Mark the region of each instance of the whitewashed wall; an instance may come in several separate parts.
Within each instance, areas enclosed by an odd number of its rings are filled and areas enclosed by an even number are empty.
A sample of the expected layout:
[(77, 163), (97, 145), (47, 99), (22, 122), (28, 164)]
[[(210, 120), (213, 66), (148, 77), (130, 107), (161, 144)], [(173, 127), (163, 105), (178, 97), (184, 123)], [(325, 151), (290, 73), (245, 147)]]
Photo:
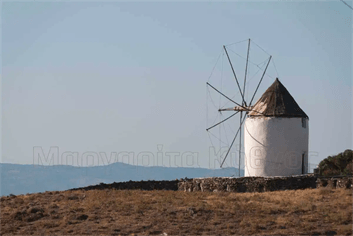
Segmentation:
[(245, 157), (245, 176), (286, 176), (302, 174), (302, 155), (305, 151), (305, 156), (304, 160), (305, 166), (305, 174), (308, 170), (308, 147), (309, 125), (308, 119), (305, 119), (306, 124), (306, 128), (302, 128), (302, 118), (261, 117), (255, 118), (248, 117), (245, 122), (244, 129)]

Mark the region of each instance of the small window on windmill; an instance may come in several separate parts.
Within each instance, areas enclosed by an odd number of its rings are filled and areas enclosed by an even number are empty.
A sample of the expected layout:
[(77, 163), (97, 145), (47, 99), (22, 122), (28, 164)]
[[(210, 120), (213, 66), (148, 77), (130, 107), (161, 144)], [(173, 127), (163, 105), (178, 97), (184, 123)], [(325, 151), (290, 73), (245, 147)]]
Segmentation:
[(304, 174), (305, 170), (305, 151), (302, 155), (302, 174)]
[(305, 128), (306, 128), (306, 118), (302, 118), (302, 127)]

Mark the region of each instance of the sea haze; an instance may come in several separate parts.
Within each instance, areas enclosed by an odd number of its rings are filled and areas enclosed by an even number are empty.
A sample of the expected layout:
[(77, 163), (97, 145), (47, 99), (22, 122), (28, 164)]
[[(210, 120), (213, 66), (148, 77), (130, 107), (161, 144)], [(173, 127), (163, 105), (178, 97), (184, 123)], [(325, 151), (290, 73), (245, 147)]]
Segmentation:
[[(5, 196), (11, 194), (23, 194), (50, 191), (59, 191), (102, 183), (123, 182), (131, 180), (135, 181), (146, 180), (173, 180), (182, 178), (213, 177), (225, 177), (238, 176), (238, 169), (232, 168), (216, 169), (194, 168), (187, 168), (181, 167), (177, 168), (169, 167), (147, 167), (130, 165), (122, 163), (114, 163), (106, 166), (86, 167), (79, 167), (60, 165), (49, 166), (35, 165), (28, 165), (10, 164), (0, 163), (1, 175), (1, 182), (0, 195)], [(244, 172), (242, 169), (240, 175), (244, 177)]]

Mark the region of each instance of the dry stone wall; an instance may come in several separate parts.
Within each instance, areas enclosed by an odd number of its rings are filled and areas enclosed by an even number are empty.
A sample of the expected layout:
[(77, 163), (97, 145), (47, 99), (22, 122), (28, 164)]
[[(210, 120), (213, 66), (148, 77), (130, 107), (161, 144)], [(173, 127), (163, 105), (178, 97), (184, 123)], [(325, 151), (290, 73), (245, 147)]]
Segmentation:
[(316, 187), (319, 188), (325, 187), (334, 188), (346, 188), (353, 189), (353, 177), (351, 176), (349, 177), (318, 177), (316, 183)]
[(312, 175), (302, 175), (304, 176), (288, 177), (253, 177), (231, 178), (211, 178), (189, 179), (180, 181), (178, 187), (179, 190), (192, 192), (193, 191), (221, 192), (262, 192), (266, 191), (287, 190), (301, 189), (312, 188), (316, 188), (316, 177)]
[(111, 189), (126, 190), (166, 190), (194, 192), (196, 191), (207, 192), (262, 192), (267, 191), (290, 190), (327, 187), (330, 188), (346, 188), (353, 189), (353, 176), (325, 177), (319, 177), (310, 173), (309, 175), (304, 175), (288, 177), (248, 177), (234, 178), (222, 177), (206, 178), (184, 179), (169, 181), (132, 181), (108, 184), (100, 183), (102, 184), (80, 188), (72, 189), (73, 190)]
[(116, 183), (116, 182), (109, 184), (100, 183), (99, 185), (94, 185), (80, 188), (70, 189), (73, 190), (88, 190), (99, 189), (97, 190), (103, 189), (107, 189), (128, 190), (172, 190), (176, 191), (178, 190), (178, 186), (179, 180), (167, 181), (157, 181), (151, 180), (149, 181), (136, 181), (120, 182)]
[(211, 178), (189, 179), (183, 179), (178, 183), (178, 191), (186, 191), (190, 192), (195, 191), (220, 192), (262, 192), (267, 191), (290, 190), (325, 187), (336, 188), (353, 188), (353, 176), (331, 177), (333, 178), (318, 177), (314, 175), (300, 175), (302, 176), (282, 177), (253, 177), (231, 178)]

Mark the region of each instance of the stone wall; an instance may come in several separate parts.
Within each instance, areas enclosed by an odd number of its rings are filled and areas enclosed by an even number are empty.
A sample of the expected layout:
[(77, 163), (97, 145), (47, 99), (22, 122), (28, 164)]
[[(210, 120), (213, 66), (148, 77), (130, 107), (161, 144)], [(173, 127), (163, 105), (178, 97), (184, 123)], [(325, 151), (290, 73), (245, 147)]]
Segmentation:
[(301, 176), (285, 177), (253, 177), (231, 178), (209, 178), (191, 179), (181, 180), (178, 185), (178, 191), (186, 191), (190, 192), (195, 191), (220, 192), (262, 192), (266, 191), (289, 190), (323, 187), (340, 188), (348, 188), (352, 189), (353, 185), (353, 177), (335, 177), (329, 178), (319, 177), (312, 175), (299, 175)]
[(316, 186), (316, 177), (312, 175), (302, 175), (304, 176), (288, 177), (253, 177), (231, 178), (209, 178), (195, 179), (183, 180), (179, 182), (178, 189), (182, 191), (204, 191), (213, 192), (217, 191), (222, 192), (260, 192), (269, 191), (298, 189), (315, 188)]
[(71, 189), (72, 190), (112, 189), (125, 190), (162, 190), (185, 191), (192, 192), (196, 191), (209, 192), (258, 192), (284, 190), (290, 190), (325, 187), (336, 188), (346, 188), (353, 189), (353, 176), (327, 177), (319, 177), (312, 174), (308, 175), (304, 175), (288, 177), (246, 177), (236, 178), (222, 177), (206, 178), (184, 179), (169, 181), (132, 181), (107, 184), (102, 183), (98, 185), (89, 186), (81, 188)]
[(178, 186), (179, 180), (167, 181), (157, 181), (151, 180), (149, 181), (135, 181), (121, 182), (109, 184), (100, 183), (99, 185), (94, 185), (80, 188), (70, 189), (73, 190), (90, 190), (97, 189), (99, 190), (104, 189), (108, 189), (129, 190), (171, 190), (176, 191), (178, 190)]
[(319, 188), (325, 187), (334, 188), (346, 188), (353, 189), (353, 177), (351, 176), (349, 177), (318, 177), (316, 183), (316, 187)]

